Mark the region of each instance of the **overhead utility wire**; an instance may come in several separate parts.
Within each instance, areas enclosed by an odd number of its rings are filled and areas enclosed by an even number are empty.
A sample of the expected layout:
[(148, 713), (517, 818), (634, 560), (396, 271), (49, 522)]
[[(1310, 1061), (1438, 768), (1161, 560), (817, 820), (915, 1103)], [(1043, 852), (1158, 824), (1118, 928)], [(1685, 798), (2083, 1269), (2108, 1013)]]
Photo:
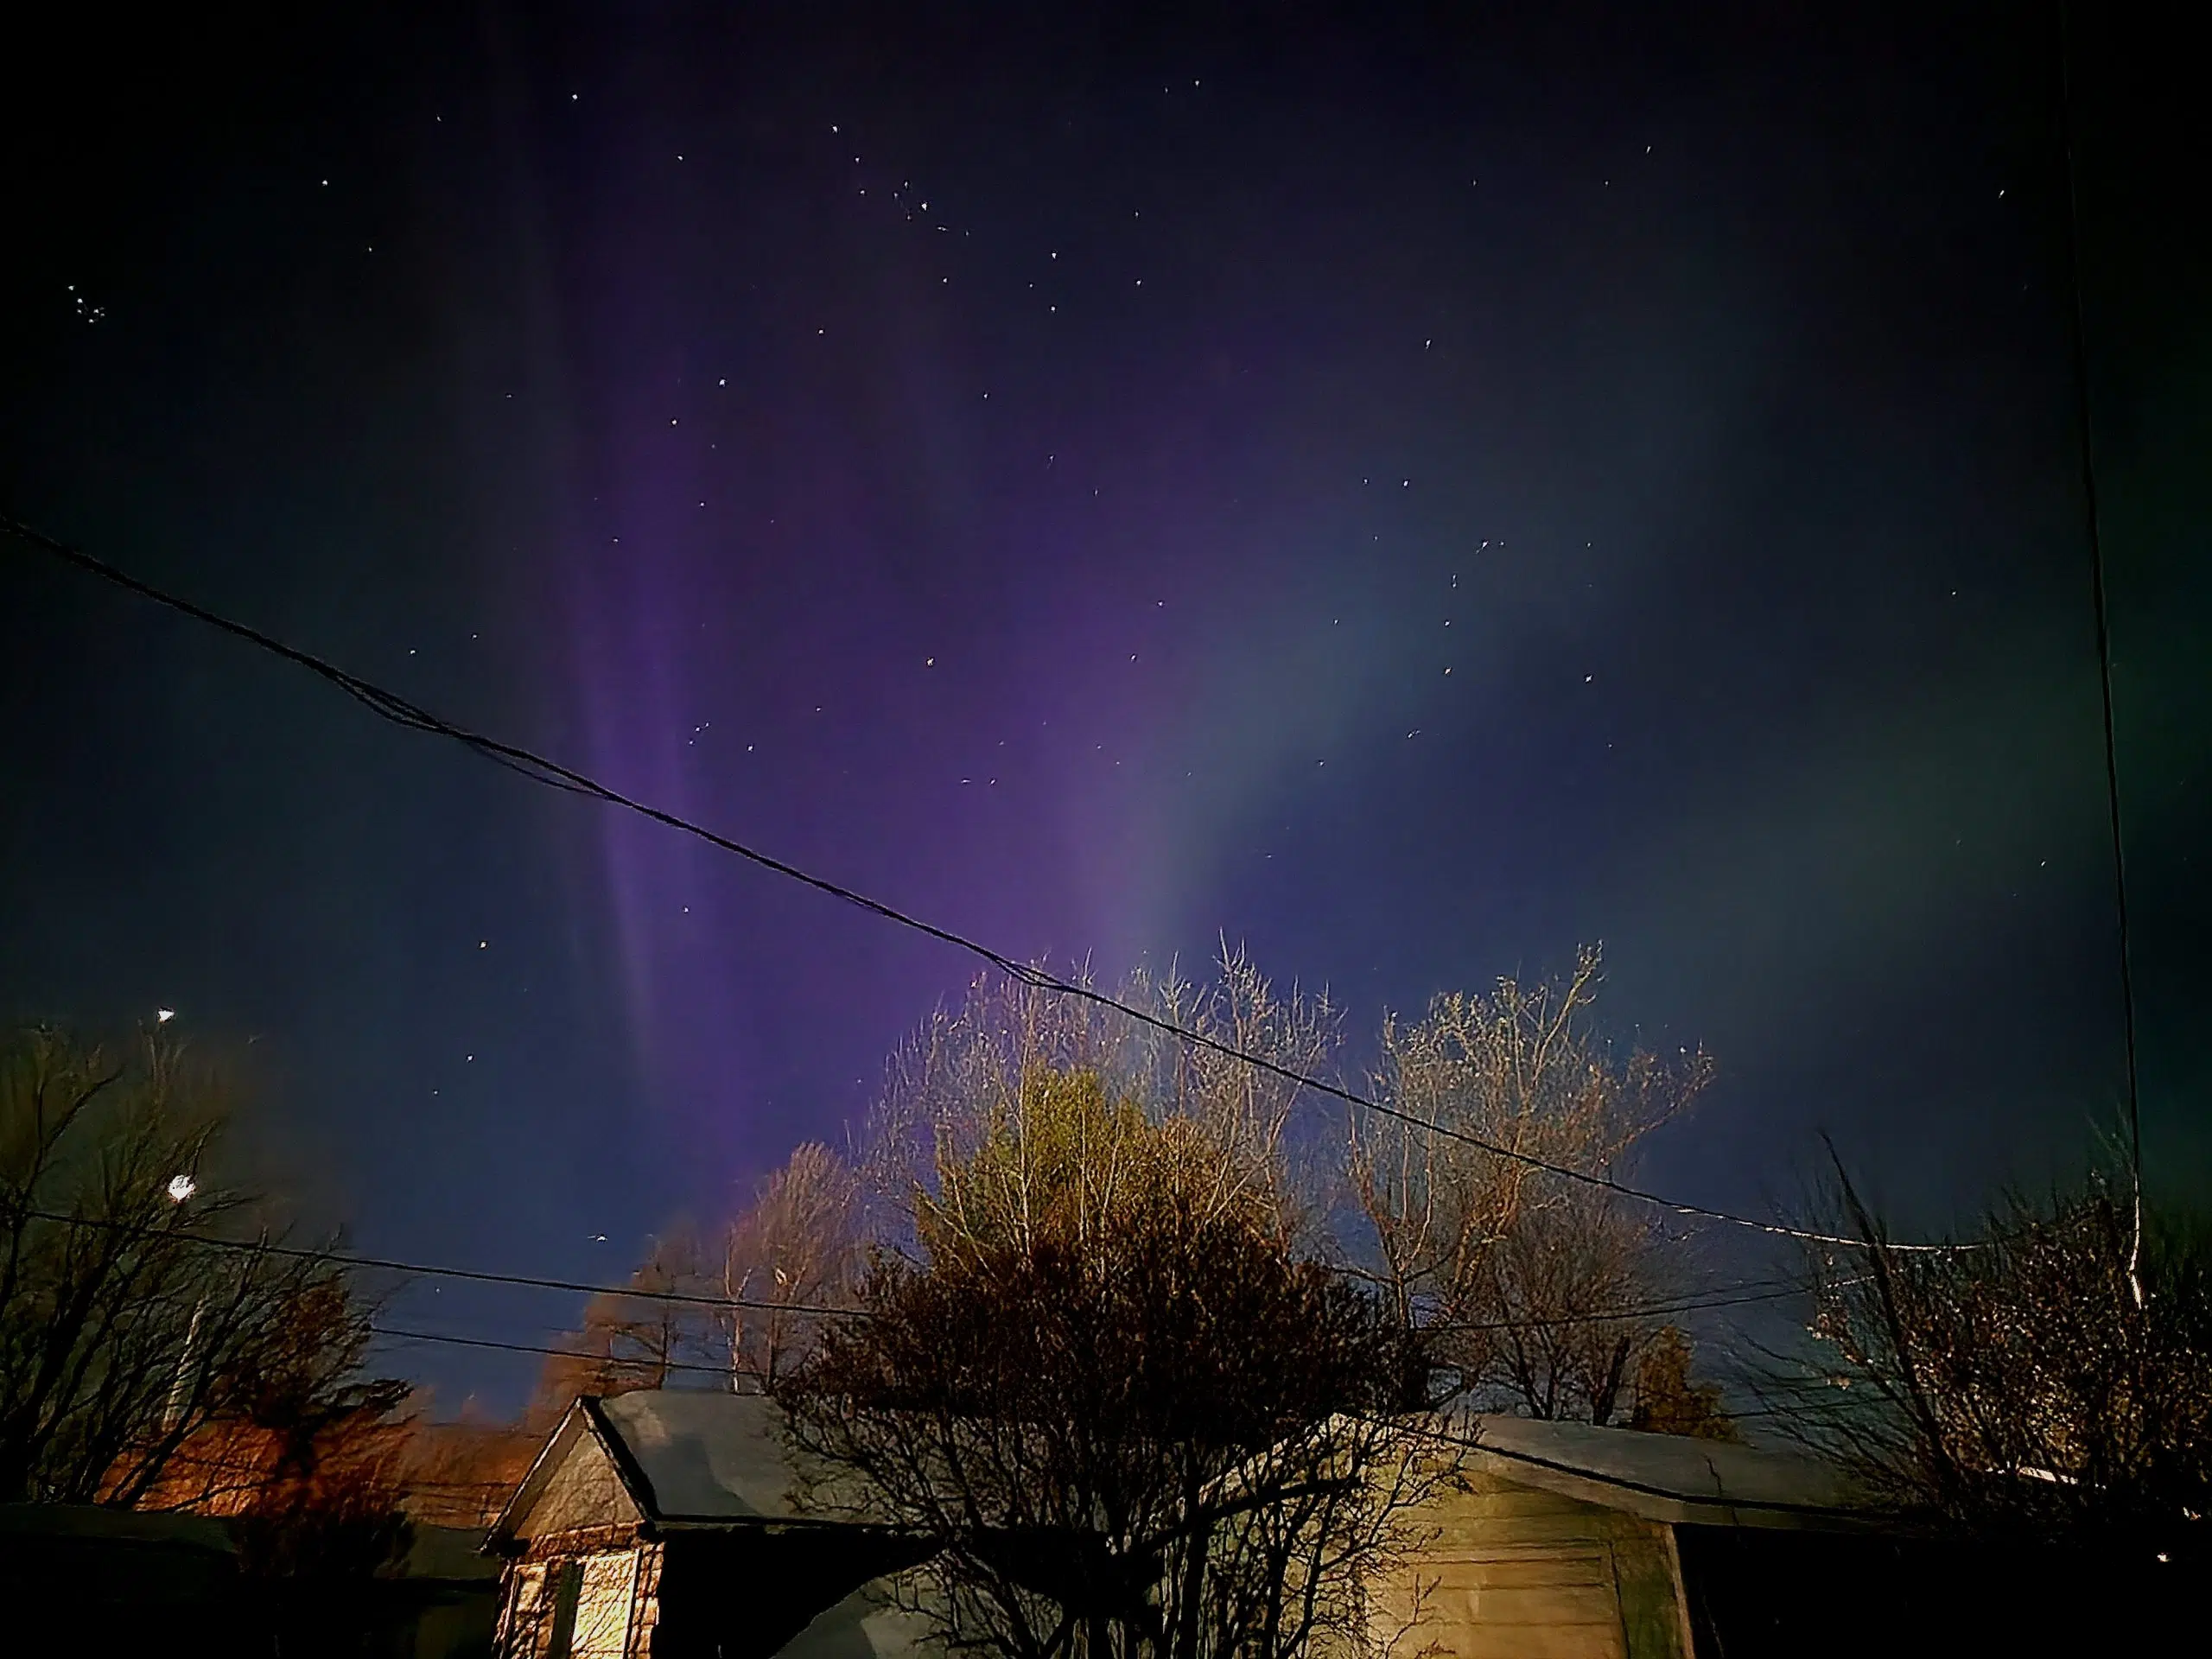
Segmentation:
[[(1018, 983), (1112, 1010), (1161, 1033), (1314, 1092), (1468, 1146), (1497, 1158), (1673, 1213), (1801, 1242), (1850, 1249), (1870, 1248), (1863, 1238), (1801, 1229), (1666, 1197), (1414, 1116), (1128, 1003), (1084, 982), (1064, 979), (1040, 967), (1019, 962), (988, 946), (610, 787), (527, 749), (450, 722), (411, 701), (287, 643), (128, 575), (104, 560), (10, 518), (0, 518), (0, 527), (26, 543), (96, 576), (269, 652), (334, 684), (382, 717), (405, 728), (448, 739), (541, 784), (614, 805), (690, 836), (812, 889), (977, 957)], [(1883, 1243), (1891, 1251), (1939, 1252), (1970, 1248), (1953, 1243)]]
[(2124, 1040), (2129, 1155), (2133, 1192), (2133, 1213), (2128, 1274), (2133, 1300), (2139, 1307), (2145, 1300), (2139, 1273), (2144, 1224), (2138, 1039), (2117, 748), (2108, 601), (2095, 474), (2081, 241), (2079, 172), (2074, 135), (2069, 6), (2059, 0), (2060, 110), (2068, 206), (2068, 267), (2072, 296), (2069, 333), (2097, 653)]
[(278, 1255), (289, 1259), (331, 1262), (345, 1267), (501, 1285), (727, 1308), (836, 1317), (867, 1317), (867, 1310), (676, 1291), (657, 1291), (554, 1278), (419, 1263), (341, 1251), (284, 1245), (272, 1242), (226, 1238), (217, 1235), (148, 1229), (96, 1217), (71, 1216), (38, 1209), (27, 1209), (17, 1213), (53, 1223), (137, 1233), (222, 1249)]
[[(54, 1224), (128, 1232), (239, 1253), (274, 1255), (294, 1260), (324, 1261), (347, 1268), (638, 1300), (830, 1318), (873, 1318), (866, 1308), (644, 1288), (445, 1266), (200, 1233), (148, 1228), (116, 1221), (26, 1207), (18, 1214)], [(1799, 1287), (1750, 1281), (1715, 1289), (1721, 1292), (1756, 1291), (1751, 1294), (1722, 1294), (1613, 1312), (1477, 1322), (1444, 1322), (1422, 1328), (1433, 1332), (1476, 1332), (1618, 1322), (1780, 1299), (1798, 1293)], [(498, 1346), (483, 1339), (440, 1337), (432, 1333), (391, 1332), (387, 1334)]]
[[(374, 1335), (397, 1340), (423, 1342), (606, 1363), (632, 1367), (731, 1375), (731, 1366), (598, 1352), (466, 1335), (375, 1325), (370, 1327)], [(1425, 1328), (1433, 1332), (1479, 1332), (1611, 1323), (1777, 1300), (1799, 1293), (1794, 1287), (1751, 1294), (1687, 1301), (1670, 1306), (1654, 1306), (1609, 1313), (1595, 1313), (1473, 1323), (1445, 1324)], [(785, 1310), (863, 1317), (866, 1310), (816, 1308)], [(652, 1296), (658, 1294), (608, 1291), (609, 1294)]]
[[(371, 1332), (377, 1336), (399, 1341), (421, 1342), (610, 1363), (620, 1366), (729, 1376), (734, 1374), (731, 1365), (679, 1361), (648, 1356), (629, 1356), (372, 1324)], [(1683, 1303), (1673, 1307), (1651, 1307), (1614, 1313), (1573, 1315), (1427, 1327), (1433, 1331), (1474, 1332), (1522, 1328), (1549, 1328), (1578, 1324), (1604, 1324), (1677, 1313), (1772, 1300), (1796, 1293), (1793, 1290), (1780, 1290), (1755, 1294)], [(864, 1310), (817, 1309), (809, 1311), (858, 1314)]]
[(1421, 1328), (1430, 1332), (1479, 1332), (1555, 1328), (1572, 1325), (1618, 1323), (1783, 1300), (1808, 1293), (1807, 1286), (1785, 1285), (1752, 1289), (1738, 1287), (1745, 1294), (1718, 1294), (1611, 1312), (1525, 1317), (1471, 1322), (1443, 1321)]
[(550, 1346), (378, 1325), (371, 1326), (373, 1335), (397, 1340), (424, 1342), (612, 1363), (644, 1369), (709, 1373), (727, 1376), (735, 1374), (730, 1366), (645, 1357), (633, 1358)]

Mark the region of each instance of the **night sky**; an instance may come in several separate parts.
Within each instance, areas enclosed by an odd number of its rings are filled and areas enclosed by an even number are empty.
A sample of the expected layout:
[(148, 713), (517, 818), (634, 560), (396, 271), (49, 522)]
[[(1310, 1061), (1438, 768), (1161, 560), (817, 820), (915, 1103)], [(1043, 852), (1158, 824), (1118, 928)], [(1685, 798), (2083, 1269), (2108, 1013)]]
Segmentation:
[[(1360, 1032), (1443, 989), (1559, 968), (1602, 938), (1614, 1030), (1715, 1051), (1720, 1081), (1643, 1174), (1693, 1200), (1758, 1211), (1800, 1195), (1826, 1130), (1908, 1225), (1946, 1225), (1999, 1180), (2072, 1166), (2124, 1093), (2105, 776), (2073, 368), (2055, 14), (2001, 7), (1381, 9), (1128, 10), (631, 5), (457, 8), (48, 19), (12, 53), (0, 381), (0, 506), (429, 705), (1003, 950), (1120, 971), (1243, 942), (1277, 977), (1332, 988)], [(159, 1007), (252, 1082), (257, 1155), (362, 1247), (425, 1260), (604, 1279), (677, 1215), (720, 1217), (800, 1138), (842, 1136), (899, 1034), (968, 982), (972, 963), (693, 843), (385, 726), (308, 677), (10, 544), (0, 569), (0, 1014), (125, 1032)], [(2177, 51), (2113, 12), (2076, 43), (2088, 321), (2143, 1030), (2146, 1160), (2164, 1191), (2212, 1190), (2202, 1026), (2210, 642), (2207, 205)], [(572, 1303), (416, 1290), (410, 1318), (543, 1342)], [(410, 1348), (391, 1362), (505, 1402), (530, 1364)]]

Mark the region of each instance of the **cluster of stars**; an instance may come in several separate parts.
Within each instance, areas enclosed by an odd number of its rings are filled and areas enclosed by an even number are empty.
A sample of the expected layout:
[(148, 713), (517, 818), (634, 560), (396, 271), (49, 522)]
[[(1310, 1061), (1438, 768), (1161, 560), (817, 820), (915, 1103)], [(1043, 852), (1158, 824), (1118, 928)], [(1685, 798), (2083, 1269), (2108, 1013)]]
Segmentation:
[[(959, 240), (971, 238), (973, 232), (948, 222), (940, 192), (924, 196), (911, 178), (899, 177), (894, 184), (887, 179), (879, 179), (873, 191), (866, 181), (867, 174), (849, 177), (849, 187), (858, 197), (889, 198), (904, 223), (922, 225), (933, 238), (938, 235), (956, 239), (950, 244), (931, 243), (933, 247), (957, 246)], [(1022, 290), (1046, 303), (1047, 315), (1058, 316), (1059, 298), (1067, 296), (1052, 279), (1063, 276), (1068, 262), (1062, 260), (1063, 249), (1050, 245), (1044, 250), (1044, 266), (1037, 274), (1038, 280), (1025, 280)], [(830, 136), (839, 142), (836, 159), (859, 169), (866, 165), (861, 146), (843, 133), (842, 122), (827, 124)], [(685, 747), (699, 748), (712, 722), (702, 721), (693, 726), (685, 738)], [(1412, 330), (1407, 345), (1418, 339), (1421, 353), (1433, 352), (1436, 336)], [(1418, 723), (1397, 725), (1404, 741), (1419, 739), (1426, 728)], [(1147, 277), (1127, 270), (1120, 279), (1129, 283), (1129, 291), (1144, 289)], [(950, 289), (952, 276), (961, 272), (942, 269), (928, 274), (938, 276), (939, 290)], [(1126, 654), (1128, 665), (1141, 665), (1147, 661), (1147, 653), (1135, 648)], [(958, 777), (958, 785), (963, 788), (977, 787), (975, 772), (984, 769), (972, 767), (969, 775)], [(1114, 768), (1123, 768), (1123, 757), (1106, 757), (1103, 743), (1094, 746), (1094, 753), (1103, 759), (1109, 759)], [(1141, 224), (1143, 211), (1141, 207), (1130, 207), (1125, 224)], [(726, 390), (730, 383), (727, 375), (715, 375), (710, 382), (715, 388)], [(1440, 665), (1440, 677), (1453, 677), (1457, 664), (1448, 660)], [(925, 671), (934, 671), (939, 666), (936, 654), (924, 657), (922, 665)], [(1045, 456), (1046, 468), (1059, 472), (1056, 450)], [(669, 415), (666, 426), (671, 432), (681, 429), (681, 416)], [(827, 320), (808, 319), (817, 321), (816, 338), (827, 339)], [(980, 401), (995, 401), (990, 391), (977, 388), (972, 394)], [(1488, 552), (1494, 546), (1502, 551), (1504, 543), (1482, 540), (1479, 551)], [(994, 789), (1001, 779), (986, 773), (982, 786)], [(1410, 492), (1411, 476), (1401, 474), (1400, 491)], [(1449, 586), (1456, 596), (1459, 585), (1458, 572), (1451, 574)], [(1102, 498), (1102, 489), (1094, 483), (1088, 491), (1093, 501)], [(1318, 756), (1313, 763), (1317, 769), (1326, 768), (1328, 758)], [(1441, 626), (1448, 630), (1454, 626), (1454, 618), (1442, 617)], [(1594, 685), (1594, 673), (1585, 673), (1583, 684)], [(1373, 531), (1371, 540), (1378, 544), (1384, 538), (1381, 531)], [(705, 511), (709, 505), (705, 499), (696, 500), (696, 510)], [(688, 152), (671, 151), (680, 162)], [(754, 744), (745, 745), (747, 754), (754, 753)], [(1372, 486), (1372, 475), (1362, 479), (1363, 485)], [(690, 915), (691, 906), (681, 906), (682, 914)], [(825, 712), (822, 705), (813, 706), (817, 715)], [(571, 102), (578, 101), (580, 94), (571, 93)], [(1201, 84), (1194, 79), (1191, 84), (1194, 89)], [(611, 538), (619, 545), (622, 537)], [(772, 525), (776, 522), (772, 518), (766, 521)], [(1039, 292), (1040, 283), (1044, 284), (1045, 291)]]

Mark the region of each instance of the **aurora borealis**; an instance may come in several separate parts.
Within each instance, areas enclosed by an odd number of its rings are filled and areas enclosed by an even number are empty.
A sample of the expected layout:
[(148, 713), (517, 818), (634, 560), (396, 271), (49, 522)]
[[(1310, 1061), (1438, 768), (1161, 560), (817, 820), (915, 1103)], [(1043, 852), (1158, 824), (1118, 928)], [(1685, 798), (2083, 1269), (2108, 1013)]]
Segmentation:
[[(1937, 1225), (1991, 1179), (2071, 1161), (2120, 1090), (2106, 821), (2046, 36), (1996, 10), (1840, 12), (1818, 24), (1599, 7), (1464, 26), (1316, 11), (1246, 16), (502, 5), (207, 25), (109, 46), (55, 23), (52, 120), (22, 114), (15, 166), (41, 228), (10, 272), (4, 485), (10, 511), (437, 707), (1005, 950), (1121, 969), (1243, 942), (1274, 975), (1332, 988), (1353, 1024), (1605, 941), (1618, 1029), (1713, 1049), (1721, 1082), (1648, 1167), (1652, 1185), (1742, 1208), (1794, 1198), (1827, 1130), (1911, 1217)], [(8, 718), (0, 1008), (114, 1029), (160, 1004), (259, 1081), (269, 1151), (380, 1249), (603, 1276), (677, 1213), (714, 1216), (803, 1136), (832, 1137), (864, 1105), (889, 1045), (970, 974), (966, 961), (690, 844), (388, 731), (283, 670), (11, 553), (0, 565)], [(2123, 715), (2139, 738), (2149, 1130), (2184, 1181), (2209, 1167), (2178, 1030), (2203, 974), (2177, 940), (2202, 809), (2189, 505), (2187, 354), (2133, 298), (2111, 308), (2112, 500)], [(2152, 263), (2121, 191), (2091, 258), (2092, 296)], [(454, 1388), (505, 1373), (426, 1359)]]

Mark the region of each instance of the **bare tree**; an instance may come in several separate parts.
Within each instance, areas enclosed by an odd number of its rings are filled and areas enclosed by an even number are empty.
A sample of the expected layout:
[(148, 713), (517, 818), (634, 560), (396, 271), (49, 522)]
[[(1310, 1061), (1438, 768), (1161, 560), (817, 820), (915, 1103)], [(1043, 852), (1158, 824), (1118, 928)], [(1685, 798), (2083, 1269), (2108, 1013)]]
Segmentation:
[(419, 1412), (410, 1418), (401, 1474), (409, 1516), (421, 1523), (482, 1529), (495, 1521), (543, 1445), (543, 1434), (528, 1421), (501, 1421), (466, 1409), (460, 1418), (438, 1421)]
[(1662, 1317), (1641, 1312), (1655, 1305), (1664, 1274), (1645, 1217), (1624, 1213), (1611, 1195), (1580, 1187), (1524, 1197), (1476, 1268), (1468, 1287), (1482, 1318), (1458, 1329), (1444, 1325), (1433, 1332), (1433, 1351), (1454, 1368), (1459, 1385), (1502, 1399), (1521, 1413), (1537, 1418), (1580, 1417), (1605, 1425), (1625, 1405), (1641, 1356), (1669, 1329)]
[(1215, 1123), (1116, 1093), (1097, 1071), (1036, 1069), (1013, 1077), (969, 1110), (909, 1198), (914, 1256), (880, 1250), (861, 1290), (861, 1316), (825, 1332), (819, 1351), (781, 1389), (798, 1441), (829, 1469), (822, 1502), (851, 1503), (915, 1529), (937, 1547), (916, 1603), (947, 1643), (1024, 1659), (1291, 1658), (1323, 1642), (1363, 1652), (1377, 1637), (1367, 1592), (1417, 1542), (1420, 1503), (1455, 1473), (1452, 1459), (1391, 1414), (1403, 1367), (1402, 1328), (1371, 1294), (1294, 1247), (1281, 1197), (1224, 1171), (1250, 1150), (1221, 1140)]
[(722, 1334), (732, 1376), (771, 1386), (811, 1351), (821, 1333), (823, 1315), (815, 1310), (849, 1306), (864, 1264), (861, 1177), (849, 1163), (824, 1145), (805, 1142), (762, 1184), (753, 1203), (728, 1230), (723, 1240), (721, 1287), (732, 1303), (721, 1318)]
[(609, 1395), (694, 1381), (719, 1367), (714, 1312), (702, 1299), (713, 1294), (715, 1281), (706, 1270), (702, 1249), (690, 1227), (677, 1227), (656, 1241), (645, 1261), (632, 1274), (628, 1291), (596, 1294), (587, 1303), (580, 1326), (561, 1344), (567, 1351), (546, 1358), (530, 1416), (541, 1424), (558, 1417), (579, 1395)]
[[(1153, 1122), (1198, 1126), (1214, 1148), (1211, 1205), (1230, 1209), (1258, 1201), (1278, 1207), (1278, 1220), (1310, 1241), (1323, 1216), (1332, 1174), (1318, 1167), (1319, 1141), (1299, 1135), (1294, 1116), (1305, 1091), (1291, 1079), (1098, 1005), (996, 976), (978, 978), (960, 1006), (937, 1013), (892, 1058), (882, 1096), (868, 1126), (861, 1167), (870, 1205), (870, 1236), (893, 1241), (912, 1236), (912, 1197), (927, 1191), (943, 1161), (978, 1147), (1015, 1110), (1026, 1079), (1046, 1073), (1092, 1075)], [(1215, 979), (1199, 985), (1172, 966), (1163, 973), (1136, 969), (1112, 991), (1116, 1001), (1300, 1076), (1326, 1076), (1342, 1041), (1341, 1014), (1325, 993), (1279, 992), (1243, 952), (1224, 945)]]
[(226, 1103), (211, 1077), (188, 1068), (179, 1050), (149, 1039), (129, 1065), (44, 1029), (22, 1033), (0, 1052), (0, 1498), (137, 1505), (207, 1504), (248, 1477), (213, 1452), (232, 1427), (278, 1440), (296, 1467), (337, 1423), (380, 1416), (397, 1401), (397, 1385), (361, 1382), (358, 1372), (369, 1335), (368, 1311), (333, 1257), (280, 1248), (262, 1205), (220, 1180), (214, 1164)]
[[(1775, 1402), (1783, 1424), (1840, 1459), (1866, 1487), (1891, 1502), (1980, 1535), (2115, 1543), (2165, 1560), (2205, 1560), (2205, 1516), (2212, 1513), (2212, 1257), (2201, 1234), (2153, 1219), (2136, 1263), (2133, 1204), (2095, 1179), (2039, 1205), (2011, 1195), (1954, 1249), (1900, 1249), (1839, 1168), (1837, 1205), (1860, 1248), (1811, 1252), (1816, 1367), (1776, 1380)], [(2139, 1302), (2130, 1273), (2139, 1272), (2145, 1294)]]
[(580, 1326), (543, 1364), (531, 1418), (541, 1425), (558, 1417), (579, 1395), (610, 1395), (646, 1388), (765, 1387), (810, 1351), (821, 1325), (821, 1309), (849, 1303), (864, 1261), (861, 1229), (865, 1220), (860, 1176), (851, 1165), (824, 1146), (808, 1142), (761, 1183), (752, 1202), (709, 1244), (683, 1226), (659, 1238), (624, 1291), (601, 1294), (588, 1302)]
[[(1711, 1079), (1712, 1062), (1701, 1050), (1666, 1057), (1638, 1048), (1621, 1059), (1595, 1030), (1590, 1014), (1600, 979), (1600, 952), (1587, 947), (1567, 979), (1528, 987), (1503, 977), (1488, 995), (1441, 995), (1414, 1023), (1386, 1022), (1375, 1091), (1392, 1112), (1354, 1116), (1350, 1160), (1352, 1192), (1373, 1235), (1377, 1278), (1406, 1327), (1427, 1332), (1444, 1390), (1508, 1404), (1534, 1415), (1612, 1419), (1642, 1353), (1666, 1328), (1661, 1318), (1642, 1314), (1669, 1284), (1669, 1261), (1649, 1219), (1601, 1190), (1542, 1173), (1529, 1159), (1599, 1175), (1618, 1174), (1645, 1136), (1686, 1109)], [(1522, 1157), (1484, 1151), (1476, 1140)]]

